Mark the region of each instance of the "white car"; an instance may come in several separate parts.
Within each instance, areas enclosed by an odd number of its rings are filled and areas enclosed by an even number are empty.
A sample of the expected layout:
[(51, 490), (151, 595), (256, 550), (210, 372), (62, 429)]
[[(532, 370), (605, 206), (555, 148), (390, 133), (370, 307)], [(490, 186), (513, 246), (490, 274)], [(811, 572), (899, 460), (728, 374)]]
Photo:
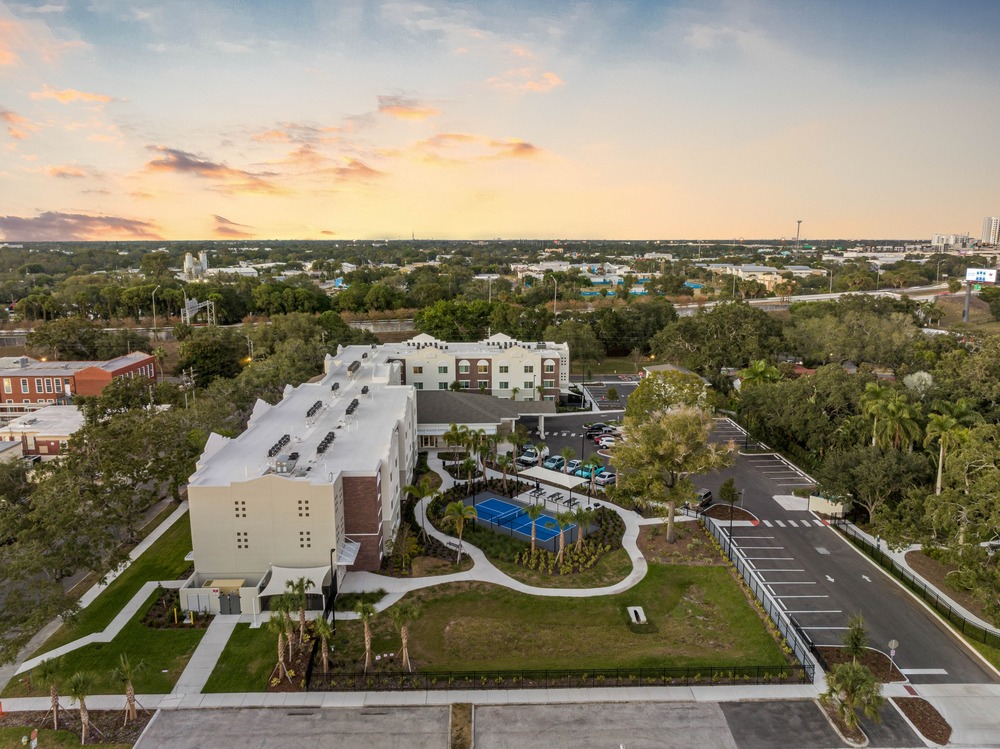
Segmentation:
[(577, 469), (578, 470), (582, 464), (582, 461), (578, 459), (574, 459), (569, 461), (566, 465), (564, 470), (567, 474), (574, 475)]
[(613, 447), (617, 442), (617, 438), (609, 435), (601, 438), (597, 443), (600, 449), (607, 449)]

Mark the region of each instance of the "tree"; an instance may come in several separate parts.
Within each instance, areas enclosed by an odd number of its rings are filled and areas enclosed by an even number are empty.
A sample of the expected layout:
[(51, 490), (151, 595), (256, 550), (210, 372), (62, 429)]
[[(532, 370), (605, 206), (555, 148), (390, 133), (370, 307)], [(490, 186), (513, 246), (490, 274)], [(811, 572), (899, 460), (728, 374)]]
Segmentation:
[(606, 396), (608, 402), (613, 402), (611, 401), (618, 402), (620, 395), (616, 387), (612, 386), (608, 388)]
[(668, 505), (667, 541), (675, 543), (674, 513), (678, 502), (690, 501), (695, 496), (690, 476), (720, 469), (730, 464), (735, 446), (731, 443), (723, 445), (709, 441), (713, 423), (707, 412), (691, 406), (681, 406), (665, 412), (653, 412), (643, 419), (625, 414), (625, 434), (627, 439), (616, 448), (615, 463), (620, 473), (618, 483), (644, 507), (664, 499)]
[(276, 634), (277, 640), (277, 646), (278, 662), (276, 667), (278, 672), (278, 680), (284, 675), (291, 683), (291, 678), (285, 662), (286, 656), (284, 639), (286, 630), (285, 618), (280, 611), (276, 611), (272, 609), (270, 618), (267, 623), (268, 630)]
[(537, 521), (543, 514), (544, 510), (541, 505), (534, 504), (526, 506), (525, 513), (531, 521), (531, 554), (534, 555), (536, 550), (536, 525)]
[(730, 525), (730, 530), (732, 527), (732, 521), (735, 503), (741, 498), (741, 493), (736, 487), (734, 478), (731, 477), (726, 479), (720, 487), (719, 492), (719, 499), (729, 505)]
[(641, 421), (655, 413), (664, 412), (673, 407), (678, 406), (704, 407), (707, 394), (707, 386), (701, 378), (692, 373), (672, 370), (654, 372), (645, 378), (628, 398), (625, 416), (636, 421)]
[(886, 700), (882, 694), (882, 686), (869, 669), (855, 662), (838, 664), (826, 674), (827, 689), (821, 697), (824, 701), (832, 702), (838, 714), (845, 724), (852, 729), (856, 728), (858, 723), (857, 711), (861, 710), (865, 715), (876, 722), (880, 721), (880, 712)]
[(843, 450), (835, 450), (828, 453), (817, 473), (821, 486), (828, 495), (846, 498), (851, 497), (866, 510), (873, 525), (878, 523), (878, 512), (886, 505), (900, 500), (910, 488), (917, 486), (928, 478), (928, 466), (924, 456), (890, 447), (885, 449), (869, 446), (864, 446)]
[(896, 449), (912, 450), (913, 443), (920, 438), (921, 432), (920, 422), (921, 412), (919, 404), (909, 402), (905, 394), (891, 389), (887, 398), (879, 403), (877, 421), (874, 430), (876, 444), (882, 446), (891, 446)]
[(782, 378), (779, 370), (774, 366), (762, 359), (752, 361), (750, 366), (740, 371), (741, 388), (752, 387), (762, 384), (777, 381)]
[(294, 603), (288, 594), (284, 593), (273, 597), (270, 602), (269, 607), (271, 612), (272, 618), (277, 617), (284, 627), (288, 655), (288, 659), (291, 659), (295, 650), (295, 639), (293, 635), (293, 631), (292, 614), (295, 609)]
[(460, 465), (460, 472), (466, 476), (467, 488), (467, 496), (471, 496), (472, 494), (474, 484), (473, 481), (476, 474), (476, 470), (477, 466), (476, 461), (470, 457), (462, 461)]
[(293, 608), (298, 610), (299, 632), (298, 641), (301, 646), (304, 642), (305, 636), (307, 596), (307, 592), (311, 585), (309, 578), (303, 576), (293, 580), (286, 580), (286, 594), (290, 603)]
[(355, 606), (354, 611), (362, 623), (364, 632), (365, 660), (364, 669), (366, 673), (371, 668), (372, 656), (372, 643), (371, 620), (375, 615), (376, 611), (373, 605), (368, 602), (359, 600)]
[(42, 684), (48, 684), (50, 693), (50, 709), (53, 719), (53, 731), (58, 730), (58, 720), (60, 707), (59, 702), (59, 694), (58, 679), (61, 667), (61, 659), (58, 657), (44, 660), (36, 667), (34, 677)]
[(593, 454), (583, 462), (583, 468), (587, 469), (589, 481), (588, 493), (592, 496), (595, 492), (595, 481), (598, 469), (604, 466), (603, 460), (598, 454)]
[(559, 529), (559, 548), (556, 561), (557, 564), (561, 564), (563, 559), (565, 542), (565, 529), (573, 523), (573, 513), (568, 511), (557, 512), (554, 518)]
[(851, 657), (852, 663), (857, 664), (858, 659), (863, 657), (868, 647), (868, 635), (862, 614), (858, 613), (851, 618), (848, 623), (848, 627), (843, 639), (843, 645), (846, 653)]
[(138, 664), (133, 665), (125, 653), (121, 653), (119, 659), (119, 665), (112, 670), (111, 675), (112, 679), (121, 683), (125, 688), (126, 703), (124, 725), (130, 720), (135, 721), (137, 717), (136, 706), (136, 697), (134, 683), (136, 677), (146, 670), (147, 666), (145, 660), (140, 660)]
[(872, 431), (872, 447), (877, 446), (878, 442), (878, 421), (880, 416), (889, 397), (890, 389), (886, 386), (881, 385), (876, 382), (867, 384), (860, 403), (862, 412), (873, 420)]
[(579, 553), (582, 549), (583, 539), (586, 531), (590, 524), (594, 522), (596, 515), (596, 511), (582, 506), (577, 508), (573, 512), (573, 519), (577, 526), (577, 537), (576, 548)]
[(395, 604), (390, 610), (394, 626), (400, 635), (401, 643), (402, 666), (408, 671), (412, 671), (408, 650), (409, 636), (409, 626), (419, 615), (419, 607), (411, 601), (404, 599)]
[(313, 621), (313, 632), (316, 637), (320, 639), (320, 646), (323, 670), (324, 675), (329, 672), (329, 642), (333, 637), (333, 630), (331, 624), (323, 615)]
[(90, 732), (89, 712), (86, 703), (86, 698), (93, 692), (95, 681), (94, 675), (89, 672), (76, 672), (70, 678), (68, 684), (69, 693), (72, 700), (79, 703), (81, 727), (81, 744), (85, 744)]
[(454, 527), (458, 540), (458, 552), (456, 561), (461, 562), (462, 546), (462, 538), (466, 522), (476, 520), (477, 514), (474, 506), (467, 505), (460, 501), (455, 501), (450, 503), (446, 507), (441, 523), (447, 527)]
[(569, 463), (575, 456), (575, 451), (572, 447), (568, 446), (560, 450), (560, 454), (563, 459), (563, 470), (564, 474), (568, 474), (568, 467)]
[[(423, 475), (416, 485), (410, 484), (403, 487), (403, 491), (412, 497), (414, 497), (418, 503), (425, 498), (430, 497), (435, 493), (436, 489), (430, 475)], [(426, 540), (426, 529), (422, 526), (421, 528), (422, 534)]]
[(924, 445), (929, 448), (934, 442), (938, 443), (937, 475), (935, 485), (935, 493), (939, 496), (942, 492), (943, 476), (946, 452), (950, 450), (962, 442), (968, 436), (968, 429), (962, 426), (959, 421), (949, 414), (931, 413), (928, 417), (928, 421)]
[(469, 430), (465, 424), (460, 426), (455, 423), (451, 423), (447, 432), (442, 437), (446, 445), (453, 446), (460, 446), (463, 448), (467, 447)]
[(496, 466), (502, 473), (502, 483), (504, 492), (508, 492), (508, 483), (507, 481), (508, 473), (513, 464), (513, 460), (507, 455), (500, 455), (495, 462)]

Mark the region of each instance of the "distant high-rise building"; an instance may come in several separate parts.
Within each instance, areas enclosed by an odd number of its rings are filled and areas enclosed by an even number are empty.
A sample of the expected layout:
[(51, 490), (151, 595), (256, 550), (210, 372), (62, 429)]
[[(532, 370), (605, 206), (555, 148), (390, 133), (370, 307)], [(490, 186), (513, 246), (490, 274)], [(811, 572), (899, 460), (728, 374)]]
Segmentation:
[(984, 218), (982, 237), (983, 244), (995, 245), (1000, 243), (1000, 217), (993, 216)]

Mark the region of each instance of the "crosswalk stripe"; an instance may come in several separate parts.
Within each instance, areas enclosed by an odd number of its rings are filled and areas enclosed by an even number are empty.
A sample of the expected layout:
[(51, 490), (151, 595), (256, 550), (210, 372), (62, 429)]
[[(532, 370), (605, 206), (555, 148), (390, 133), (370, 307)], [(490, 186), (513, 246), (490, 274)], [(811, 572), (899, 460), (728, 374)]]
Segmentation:
[(784, 522), (783, 522), (779, 520), (774, 521), (776, 522), (778, 526), (783, 528), (786, 527)]
[(793, 527), (799, 527), (797, 523), (793, 520), (788, 520), (789, 525)]
[(768, 520), (764, 520), (763, 523), (768, 527), (773, 527), (772, 523)]
[(822, 521), (815, 519), (813, 521), (814, 525), (821, 527), (824, 525)]

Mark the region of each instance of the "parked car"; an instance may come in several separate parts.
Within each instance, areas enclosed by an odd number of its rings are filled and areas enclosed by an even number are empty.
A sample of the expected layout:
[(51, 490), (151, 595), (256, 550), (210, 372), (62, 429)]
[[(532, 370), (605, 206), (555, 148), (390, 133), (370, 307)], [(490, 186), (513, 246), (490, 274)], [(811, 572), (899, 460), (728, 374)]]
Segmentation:
[(572, 459), (566, 464), (565, 469), (565, 473), (572, 475), (579, 469), (582, 464), (582, 460), (576, 459)]
[(613, 447), (617, 443), (617, 439), (613, 436), (606, 435), (601, 437), (597, 440), (597, 444), (601, 449), (605, 449)]
[(583, 425), (585, 429), (589, 430), (594, 429), (599, 429), (609, 425), (602, 422), (593, 422), (591, 423), (586, 423)]
[(694, 506), (699, 509), (705, 509), (711, 505), (713, 501), (713, 496), (711, 490), (703, 488), (698, 488), (696, 491), (696, 497)]
[(530, 444), (525, 446), (521, 454), (516, 461), (519, 465), (527, 467), (538, 465), (539, 461), (545, 459), (549, 454), (549, 447), (543, 447), (540, 454), (538, 448)]
[(607, 469), (603, 466), (596, 466), (584, 465), (574, 473), (577, 477), (589, 479), (591, 476), (591, 471), (596, 476), (602, 473)]
[(565, 460), (562, 456), (553, 456), (544, 461), (543, 468), (554, 470), (560, 470), (564, 467)]
[(612, 471), (605, 471), (596, 476), (594, 482), (596, 486), (603, 487), (609, 485), (615, 485), (617, 480), (617, 474)]

